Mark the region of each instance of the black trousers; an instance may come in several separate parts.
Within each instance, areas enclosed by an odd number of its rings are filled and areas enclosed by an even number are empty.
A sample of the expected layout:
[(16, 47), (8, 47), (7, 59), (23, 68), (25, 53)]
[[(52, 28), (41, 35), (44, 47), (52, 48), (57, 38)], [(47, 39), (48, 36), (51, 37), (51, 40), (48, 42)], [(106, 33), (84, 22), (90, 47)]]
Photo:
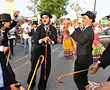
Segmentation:
[[(41, 66), (41, 70), (40, 79), (38, 85), (38, 90), (45, 90), (46, 88), (47, 83), (51, 68), (51, 54), (52, 53), (48, 52), (47, 57), (46, 70), (46, 80), (44, 80), (44, 76), (45, 64), (45, 60)], [(27, 82), (29, 84), (33, 74), (35, 67), (39, 57), (41, 54), (45, 56), (45, 50), (39, 51), (38, 53), (38, 49), (36, 52), (35, 50), (35, 48), (33, 52), (32, 50), (31, 63), (31, 70), (28, 77)], [(36, 83), (36, 74), (35, 76), (31, 87), (34, 87)], [(40, 66), (40, 65), (39, 64), (39, 66)]]
[[(17, 82), (15, 78), (15, 75), (13, 71), (11, 65), (10, 67), (10, 63), (9, 63), (7, 68), (6, 65), (7, 60), (6, 55), (2, 52), (0, 52), (0, 62), (2, 67), (3, 75), (2, 73), (3, 77), (4, 81), (3, 79), (4, 83), (4, 88), (10, 86), (12, 84)], [(5, 90), (11, 90), (9, 89), (2, 89)], [(0, 90), (2, 90), (1, 88)]]
[[(87, 56), (79, 56), (79, 57), (78, 56), (76, 62), (75, 62), (75, 67), (74, 68), (75, 71), (84, 70), (84, 69), (88, 69), (92, 62), (92, 60), (91, 60), (92, 58)], [(78, 90), (85, 90), (85, 86), (88, 85), (88, 76), (87, 76), (88, 75), (88, 71), (85, 71), (85, 72), (79, 73), (74, 75), (74, 80), (78, 88)], [(91, 58), (91, 59), (90, 59)]]
[(14, 47), (13, 43), (14, 39), (9, 39), (10, 45), (10, 49), (12, 57), (14, 54)]

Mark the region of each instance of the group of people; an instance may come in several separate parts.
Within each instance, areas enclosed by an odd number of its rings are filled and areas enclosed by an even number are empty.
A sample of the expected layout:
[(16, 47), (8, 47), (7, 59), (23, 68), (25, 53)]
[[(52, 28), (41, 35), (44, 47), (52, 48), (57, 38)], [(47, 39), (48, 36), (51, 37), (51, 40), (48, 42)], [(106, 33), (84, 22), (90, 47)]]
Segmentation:
[[(110, 64), (109, 60), (109, 58), (110, 50), (109, 52), (110, 46), (109, 44), (105, 51), (104, 47), (102, 50), (103, 54), (102, 53), (98, 61), (98, 63), (94, 66), (92, 66), (91, 69), (90, 66), (93, 62), (93, 49), (94, 35), (95, 37), (94, 31), (94, 27), (93, 23), (95, 22), (96, 15), (92, 12), (91, 11), (87, 11), (86, 13), (81, 14), (82, 18), (82, 23), (83, 27), (80, 27), (77, 21), (73, 29), (71, 26), (70, 24), (69, 26), (69, 22), (65, 22), (63, 27), (62, 29), (64, 37), (63, 45), (64, 47), (65, 52), (64, 55), (67, 56), (74, 54), (77, 56), (75, 63), (74, 71), (77, 71), (86, 69), (90, 68), (92, 71), (92, 73), (96, 73), (100, 66), (101, 67), (105, 68)], [(41, 72), (40, 79), (38, 85), (38, 90), (46, 90), (46, 87), (48, 79), (50, 74), (51, 68), (51, 45), (53, 45), (57, 43), (57, 31), (55, 27), (50, 24), (52, 16), (47, 12), (45, 12), (41, 14), (41, 16), (42, 24), (37, 27), (34, 21), (33, 26), (34, 28), (30, 31), (29, 31), (31, 27), (30, 26), (30, 20), (29, 20), (23, 25), (22, 25), (24, 40), (24, 50), (27, 51), (27, 46), (26, 42), (28, 41), (30, 46), (29, 51), (31, 51), (30, 53), (31, 57), (30, 62), (31, 60), (31, 70), (28, 77), (27, 82), (28, 86), (30, 84), (35, 68), (40, 56), (43, 55), (44, 57), (44, 61), (42, 62), (40, 57), (40, 64), (38, 65), (38, 69), (41, 64)], [(0, 59), (0, 90), (25, 90), (21, 83), (20, 83), (15, 79), (15, 75), (10, 65), (6, 66), (7, 58), (7, 53), (9, 52), (8, 43), (8, 39), (7, 34), (11, 29), (17, 25), (17, 18), (19, 14), (19, 12), (15, 12), (14, 14), (15, 20), (12, 21), (12, 20), (9, 14), (0, 14)], [(79, 73), (74, 75), (74, 80), (78, 88), (78, 90), (84, 90), (88, 89), (89, 85), (88, 78), (88, 71), (84, 71), (86, 72)], [(31, 85), (30, 90), (33, 90), (36, 84), (36, 77), (34, 77), (34, 78)], [(109, 22), (110, 20), (110, 16), (107, 16), (108, 20)], [(68, 43), (71, 44), (66, 46), (66, 42), (70, 42)], [(69, 30), (71, 31), (72, 29), (72, 32), (69, 32)], [(110, 76), (108, 80), (109, 82), (110, 78)], [(104, 89), (99, 89), (102, 90), (106, 90)], [(33, 45), (30, 44), (32, 43)]]
[[(76, 52), (77, 60), (76, 58), (74, 70), (76, 72), (81, 70), (85, 70), (88, 69), (92, 71), (92, 73), (96, 73), (96, 71), (100, 68), (98, 67), (103, 67), (103, 68), (107, 67), (110, 63), (109, 62), (109, 49), (110, 45), (109, 44), (107, 48), (105, 48), (98, 37), (98, 34), (102, 33), (106, 32), (105, 31), (103, 27), (98, 27), (95, 23), (96, 14), (94, 12), (88, 11), (85, 13), (81, 14), (82, 18), (82, 26), (76, 22), (74, 26), (74, 30), (72, 27), (70, 32), (70, 29), (68, 27), (68, 23), (70, 22), (66, 22), (66, 26), (64, 21), (64, 27), (62, 29), (64, 40), (63, 38), (64, 55), (65, 57), (69, 56), (73, 54), (73, 51)], [(89, 82), (88, 81), (88, 71), (83, 71), (85, 72), (79, 73), (74, 75), (74, 80), (78, 88), (78, 90), (87, 90), (94, 88), (94, 87), (90, 88), (91, 87)], [(110, 89), (109, 85), (110, 85), (108, 81), (107, 84), (104, 86), (97, 86), (97, 89), (95, 86), (95, 89), (96, 90), (108, 90)], [(108, 28), (110, 25), (110, 15), (108, 16), (106, 16), (108, 20)], [(93, 61), (98, 61), (96, 65), (91, 67), (90, 67), (93, 63)], [(75, 48), (76, 50), (72, 49)], [(109, 30), (109, 28), (106, 29)], [(108, 80), (109, 81), (110, 77)]]
[[(42, 14), (41, 15), (42, 21), (43, 25), (42, 23), (37, 29), (34, 22), (32, 26), (36, 28), (33, 28), (32, 32), (26, 31), (24, 31), (30, 28), (25, 26), (29, 26), (30, 23), (28, 19), (27, 23), (28, 22), (24, 27), (22, 26), (24, 30), (23, 31), (25, 38), (24, 43), (25, 49), (26, 51), (26, 43), (25, 45), (26, 40), (28, 40), (32, 38), (33, 46), (31, 52), (31, 69), (27, 82), (29, 84), (32, 77), (33, 73), (34, 70), (39, 57), (40, 57), (41, 53), (44, 56), (45, 60), (42, 64), (40, 80), (38, 86), (38, 90), (46, 90), (46, 86), (48, 78), (50, 73), (51, 67), (51, 48), (50, 46), (57, 43), (57, 35), (56, 28), (51, 25), (50, 24), (51, 19), (52, 17), (49, 13), (45, 12)], [(17, 18), (19, 13), (17, 12), (15, 12), (14, 15), (16, 20), (13, 20), (12, 24), (11, 22), (12, 20), (9, 14), (1, 14), (0, 17), (0, 58), (1, 56), (0, 65), (0, 90), (25, 90), (21, 84), (22, 83), (17, 82), (15, 78), (15, 75), (9, 63), (7, 67), (6, 65), (7, 59), (6, 57), (9, 50), (8, 45), (8, 38), (7, 34), (15, 25), (16, 27), (17, 22)], [(30, 90), (34, 90), (32, 89), (34, 88), (36, 83), (36, 79), (34, 77), (34, 79), (31, 86)], [(27, 38), (28, 36), (32, 36), (31, 37)], [(45, 76), (46, 78), (43, 77)], [(34, 32), (36, 33), (33, 33)], [(48, 53), (45, 53), (46, 52)]]
[[(77, 60), (75, 62), (75, 68), (74, 66), (75, 71), (84, 70), (88, 69), (92, 71), (92, 74), (95, 74), (99, 68), (100, 67), (106, 68), (109, 64), (110, 65), (109, 59), (109, 55), (110, 51), (109, 53), (110, 46), (109, 43), (106, 49), (102, 46), (100, 46), (100, 42), (96, 33), (98, 32), (94, 31), (94, 27), (93, 23), (95, 22), (96, 14), (93, 13), (95, 12), (87, 11), (87, 12), (80, 15), (82, 15), (82, 19), (83, 27), (85, 28), (81, 28), (78, 26), (76, 26), (75, 30), (72, 35), (71, 35), (73, 39), (77, 42)], [(110, 78), (108, 78), (106, 84), (102, 86), (100, 86), (93, 88), (95, 87), (90, 88), (90, 83), (88, 81), (88, 75), (87, 77), (88, 71), (84, 71), (86, 72), (79, 73), (74, 75), (74, 80), (78, 88), (78, 90), (92, 90), (90, 89), (97, 90), (108, 90), (110, 89), (109, 84), (110, 86), (109, 80)], [(91, 64), (93, 64), (93, 47), (94, 49), (95, 45), (97, 45), (99, 49), (99, 52), (97, 54), (101, 53), (100, 54), (98, 57), (98, 63), (97, 61), (96, 65), (90, 67)], [(108, 16), (106, 16), (108, 20), (108, 24), (110, 24), (110, 15)], [(93, 46), (94, 44), (94, 47)]]

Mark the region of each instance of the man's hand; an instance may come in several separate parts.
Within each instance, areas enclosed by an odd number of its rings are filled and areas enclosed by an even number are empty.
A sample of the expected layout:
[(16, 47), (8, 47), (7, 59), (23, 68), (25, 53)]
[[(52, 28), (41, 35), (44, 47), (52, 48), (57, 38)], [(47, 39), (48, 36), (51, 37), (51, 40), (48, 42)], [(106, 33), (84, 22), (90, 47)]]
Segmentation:
[(47, 38), (48, 44), (51, 44), (51, 40), (47, 35)]
[(19, 90), (24, 90), (26, 89), (22, 86), (20, 86)]
[(15, 11), (14, 14), (15, 18), (16, 17), (19, 15), (20, 11)]
[(98, 63), (95, 65), (90, 67), (91, 72), (92, 70), (91, 74), (94, 74), (98, 71), (99, 67)]
[(47, 43), (48, 40), (49, 42), (50, 38), (47, 36), (43, 38), (42, 41), (46, 43)]
[(78, 20), (75, 20), (74, 25), (74, 29), (77, 25), (78, 27)]
[(4, 54), (10, 49), (7, 47), (3, 47), (3, 50)]
[(10, 86), (11, 90), (21, 90), (15, 86), (19, 84), (17, 83), (15, 84), (11, 84)]
[(51, 40), (49, 38), (48, 43), (49, 44), (51, 44)]

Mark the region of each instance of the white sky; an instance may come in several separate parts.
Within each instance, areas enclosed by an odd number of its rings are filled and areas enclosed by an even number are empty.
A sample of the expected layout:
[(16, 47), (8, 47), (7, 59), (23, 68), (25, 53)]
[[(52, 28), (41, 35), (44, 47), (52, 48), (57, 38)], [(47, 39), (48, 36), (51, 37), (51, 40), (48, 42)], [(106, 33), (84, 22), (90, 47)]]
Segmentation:
[[(110, 0), (97, 0), (96, 6), (97, 16), (97, 20), (98, 20), (102, 17), (107, 15), (110, 14)], [(31, 16), (31, 11), (30, 13), (26, 7), (29, 3), (29, 0), (14, 0), (14, 5), (15, 3), (14, 8), (16, 10), (20, 10), (21, 11), (20, 15), (29, 16)], [(96, 0), (70, 0), (69, 2), (71, 3), (75, 1), (77, 1), (81, 4), (79, 5), (84, 8), (84, 9), (83, 13), (84, 12), (88, 10), (92, 10), (93, 12), (94, 5), (94, 1)], [(72, 10), (68, 7), (67, 9), (69, 13), (68, 16), (69, 17), (73, 19), (74, 18), (76, 18), (74, 11)], [(5, 6), (5, 0), (0, 0), (0, 13), (3, 13)]]
[[(110, 0), (96, 0), (96, 8), (97, 13), (96, 20), (100, 20), (99, 19), (110, 14)], [(84, 10), (83, 12), (86, 12), (88, 10), (93, 11), (94, 9), (94, 2), (95, 0), (70, 0), (70, 4), (71, 3), (74, 1), (78, 1), (79, 2), (81, 7), (85, 9)], [(75, 14), (69, 7), (68, 10), (71, 14), (69, 15), (72, 17), (74, 13), (75, 16)], [(74, 18), (74, 17), (73, 16), (73, 18)]]

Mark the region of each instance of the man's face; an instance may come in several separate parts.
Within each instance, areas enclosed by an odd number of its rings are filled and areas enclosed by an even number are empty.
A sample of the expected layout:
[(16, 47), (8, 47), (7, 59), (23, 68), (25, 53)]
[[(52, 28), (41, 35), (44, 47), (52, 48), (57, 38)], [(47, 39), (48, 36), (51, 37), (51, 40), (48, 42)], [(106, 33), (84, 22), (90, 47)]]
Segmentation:
[(48, 15), (43, 15), (42, 18), (42, 22), (44, 25), (48, 25), (50, 23), (50, 19)]
[(33, 28), (37, 28), (37, 25), (35, 24), (33, 24)]
[(29, 26), (31, 24), (31, 20), (29, 20), (28, 22)]
[(3, 22), (3, 23), (6, 28), (9, 28), (11, 23), (9, 22)]
[(83, 15), (85, 16), (82, 16), (82, 22), (85, 27), (88, 23), (92, 23), (92, 19), (90, 19), (87, 15)]

